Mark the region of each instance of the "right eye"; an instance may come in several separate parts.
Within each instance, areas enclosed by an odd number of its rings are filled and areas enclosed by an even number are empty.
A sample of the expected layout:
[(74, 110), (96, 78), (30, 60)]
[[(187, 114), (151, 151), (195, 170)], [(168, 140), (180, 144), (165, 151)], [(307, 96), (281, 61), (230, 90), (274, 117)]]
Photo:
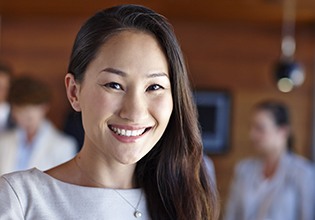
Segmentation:
[(122, 87), (119, 83), (111, 82), (109, 83), (108, 83), (104, 85), (105, 87), (117, 90), (122, 90)]

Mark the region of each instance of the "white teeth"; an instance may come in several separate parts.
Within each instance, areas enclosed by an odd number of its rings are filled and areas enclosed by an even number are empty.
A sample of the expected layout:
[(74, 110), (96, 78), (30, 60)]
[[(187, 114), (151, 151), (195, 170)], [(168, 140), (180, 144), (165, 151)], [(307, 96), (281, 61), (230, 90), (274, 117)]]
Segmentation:
[(114, 127), (110, 127), (112, 131), (113, 131), (117, 134), (123, 136), (128, 136), (126, 137), (135, 136), (140, 136), (145, 130), (145, 128), (137, 130), (131, 130), (121, 129)]
[[(125, 129), (121, 129), (121, 135), (124, 136), (126, 135), (126, 130)], [(120, 130), (119, 128), (118, 131)]]
[(127, 130), (125, 134), (127, 136), (131, 136), (132, 132), (131, 130)]

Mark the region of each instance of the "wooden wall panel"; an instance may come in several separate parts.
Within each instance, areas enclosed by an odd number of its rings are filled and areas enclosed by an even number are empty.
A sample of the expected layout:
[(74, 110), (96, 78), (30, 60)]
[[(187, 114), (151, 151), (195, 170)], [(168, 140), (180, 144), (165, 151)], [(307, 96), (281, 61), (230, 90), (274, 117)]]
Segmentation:
[[(209, 23), (187, 22), (173, 19), (174, 26), (185, 55), (189, 68), (193, 85), (197, 89), (222, 89), (230, 91), (233, 99), (232, 111), (231, 138), (230, 150), (226, 154), (211, 156), (215, 164), (219, 189), (224, 205), (235, 163), (252, 153), (248, 137), (249, 121), (252, 105), (261, 100), (271, 98), (278, 98), (287, 102), (291, 109), (293, 120), (293, 128), (296, 138), (296, 152), (310, 158), (311, 132), (313, 76), (314, 42), (314, 34), (311, 27), (305, 26), (297, 28), (297, 53), (296, 58), (304, 64), (307, 74), (306, 81), (303, 86), (288, 94), (284, 94), (277, 91), (272, 75), (272, 64), (279, 59), (280, 48), (280, 26), (220, 23), (213, 24)], [(53, 89), (54, 97), (51, 110), (49, 116), (58, 127), (62, 126), (66, 111), (69, 107), (65, 94), (63, 79), (66, 72), (69, 55), (75, 35), (79, 28), (83, 18), (69, 17), (61, 19), (51, 18), (9, 18), (3, 17), (3, 32), (1, 52), (1, 58), (10, 62), (13, 66), (17, 76), (26, 72), (43, 80)]]
[[(30, 0), (26, 1), (22, 0), (16, 0), (4, 1), (0, 1), (0, 14), (6, 16), (22, 16), (26, 17), (43, 16), (48, 16), (63, 17), (88, 15), (101, 9), (120, 4), (138, 4), (147, 6), (161, 13), (169, 18), (179, 18), (187, 20), (222, 21), (228, 21), (257, 22), (261, 23), (272, 22), (280, 23), (282, 19), (283, 1), (279, 0), (239, 0), (235, 1), (227, 0), (214, 1), (204, 0), (198, 0), (194, 1), (188, 0), (161, 0), (157, 1), (137, 0), (113, 0), (109, 1), (99, 0), (91, 0), (88, 2), (84, 0), (56, 0), (52, 1)], [(314, 22), (315, 18), (315, 2), (312, 0), (298, 0), (296, 6), (296, 20), (303, 23), (310, 22)]]

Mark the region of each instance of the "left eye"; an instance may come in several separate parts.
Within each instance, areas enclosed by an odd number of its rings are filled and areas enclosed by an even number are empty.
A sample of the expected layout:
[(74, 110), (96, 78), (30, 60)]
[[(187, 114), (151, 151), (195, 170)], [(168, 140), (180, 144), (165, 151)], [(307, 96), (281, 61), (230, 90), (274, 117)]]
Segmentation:
[(154, 85), (150, 85), (147, 89), (147, 91), (153, 91), (161, 89), (165, 89), (163, 87), (157, 84), (152, 84)]

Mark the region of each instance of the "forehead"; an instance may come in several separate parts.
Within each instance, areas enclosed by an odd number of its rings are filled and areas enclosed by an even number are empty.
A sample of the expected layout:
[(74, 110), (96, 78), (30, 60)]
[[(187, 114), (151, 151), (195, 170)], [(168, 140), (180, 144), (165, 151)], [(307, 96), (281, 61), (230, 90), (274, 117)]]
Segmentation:
[(131, 30), (128, 30), (117, 33), (106, 41), (100, 48), (94, 59), (89, 65), (98, 64), (108, 64), (119, 67), (129, 66), (136, 65), (144, 67), (151, 67), (155, 66), (160, 67), (167, 67), (167, 59), (164, 53), (155, 37), (150, 34), (144, 32)]
[(14, 104), (13, 102), (12, 106), (12, 110), (19, 111), (19, 112), (30, 111), (41, 109), (42, 109), (44, 105), (42, 104), (24, 104), (18, 105), (20, 104)]
[(127, 30), (122, 30), (115, 33), (108, 37), (103, 44), (102, 47), (103, 48), (114, 46), (124, 46), (128, 45), (130, 46), (134, 45), (134, 40), (137, 39), (141, 39), (139, 40), (143, 43), (143, 47), (147, 42), (153, 43), (158, 47), (160, 47), (159, 43), (155, 36), (151, 33), (135, 29), (125, 29)]
[(253, 117), (254, 121), (261, 123), (268, 124), (275, 124), (274, 122), (274, 118), (272, 114), (272, 113), (267, 110), (257, 109), (259, 110), (255, 110), (254, 113)]

